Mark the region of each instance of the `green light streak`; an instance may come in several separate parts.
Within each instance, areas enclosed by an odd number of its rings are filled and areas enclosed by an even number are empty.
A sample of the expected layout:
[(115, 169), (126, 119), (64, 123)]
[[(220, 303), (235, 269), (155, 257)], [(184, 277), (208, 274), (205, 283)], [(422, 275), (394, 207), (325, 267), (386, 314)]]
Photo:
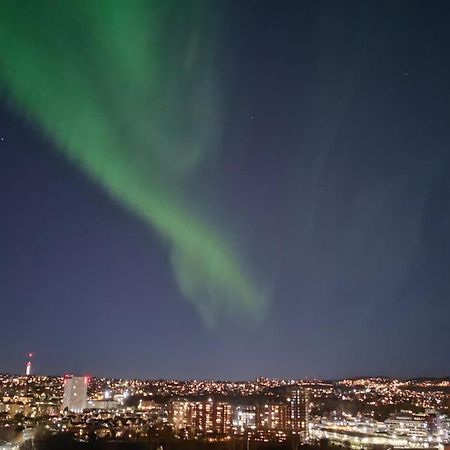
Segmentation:
[(220, 105), (211, 49), (215, 42), (214, 17), (207, 10), (207, 1), (132, 1), (114, 0), (47, 2), (6, 0), (0, 3), (0, 78), (12, 105), (30, 120), (40, 125), (43, 131), (69, 159), (124, 205), (145, 220), (168, 245), (174, 274), (181, 292), (192, 303), (210, 327), (222, 319), (242, 318), (257, 321), (263, 318), (267, 309), (267, 299), (221, 230), (193, 211), (192, 201), (186, 193), (189, 181), (200, 168), (205, 154), (213, 151), (221, 128)]

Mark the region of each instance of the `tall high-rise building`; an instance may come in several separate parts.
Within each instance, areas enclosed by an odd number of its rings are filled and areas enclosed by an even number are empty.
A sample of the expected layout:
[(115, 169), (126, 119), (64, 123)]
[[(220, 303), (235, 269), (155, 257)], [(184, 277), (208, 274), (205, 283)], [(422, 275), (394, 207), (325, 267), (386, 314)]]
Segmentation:
[(286, 415), (287, 405), (281, 403), (267, 402), (258, 404), (256, 408), (256, 429), (277, 430), (286, 430)]
[(296, 434), (305, 439), (307, 438), (309, 417), (309, 394), (307, 389), (298, 387), (289, 389), (287, 392), (288, 412), (288, 427), (293, 434)]
[(86, 407), (87, 401), (87, 397), (88, 377), (80, 377), (66, 376), (64, 379), (64, 390), (63, 401), (61, 407), (62, 412), (66, 410), (77, 413), (81, 413)]
[(175, 430), (176, 431), (187, 428), (192, 426), (191, 421), (191, 415), (192, 403), (185, 400), (175, 400), (169, 403), (169, 421)]

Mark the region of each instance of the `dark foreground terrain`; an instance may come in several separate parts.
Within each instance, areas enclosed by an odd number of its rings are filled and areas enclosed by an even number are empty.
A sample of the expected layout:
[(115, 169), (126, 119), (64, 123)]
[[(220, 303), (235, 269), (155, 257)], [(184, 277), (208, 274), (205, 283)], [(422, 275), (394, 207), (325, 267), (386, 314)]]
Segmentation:
[[(59, 435), (50, 437), (44, 440), (34, 441), (34, 450), (247, 450), (247, 441), (216, 442), (186, 441), (174, 441), (161, 443), (149, 442), (112, 442), (100, 440), (88, 443), (76, 441), (70, 436)], [(316, 446), (296, 445), (292, 442), (279, 444), (273, 443), (251, 442), (249, 445), (248, 450), (291, 450), (295, 449), (302, 450), (334, 450), (337, 448), (326, 445)]]

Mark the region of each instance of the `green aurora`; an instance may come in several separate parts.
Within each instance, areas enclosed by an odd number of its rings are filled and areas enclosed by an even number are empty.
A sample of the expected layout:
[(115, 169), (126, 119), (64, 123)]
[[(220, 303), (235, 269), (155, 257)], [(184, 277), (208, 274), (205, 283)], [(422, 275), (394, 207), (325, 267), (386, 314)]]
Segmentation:
[(221, 320), (241, 319), (257, 322), (263, 319), (268, 307), (268, 299), (224, 231), (199, 212), (195, 199), (188, 196), (188, 184), (195, 176), (208, 153), (215, 152), (222, 122), (220, 86), (211, 55), (214, 43), (218, 38), (214, 14), (209, 11), (205, 1), (66, 0), (62, 2), (22, 1), (6, 0), (0, 3), (0, 76), (4, 100), (30, 121), (38, 125), (64, 155), (118, 201), (148, 223), (167, 245), (176, 281), (184, 297), (193, 304), (208, 326), (213, 327)]

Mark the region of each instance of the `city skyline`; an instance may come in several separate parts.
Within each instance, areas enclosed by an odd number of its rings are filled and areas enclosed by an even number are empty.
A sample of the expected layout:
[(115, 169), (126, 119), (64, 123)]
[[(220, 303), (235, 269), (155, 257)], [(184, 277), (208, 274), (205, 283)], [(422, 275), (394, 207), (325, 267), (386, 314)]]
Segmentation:
[[(406, 381), (423, 380), (447, 380), (450, 384), (450, 375), (423, 376), (425, 375), (414, 377), (398, 377), (380, 374), (359, 374), (336, 378), (300, 377), (267, 376), (263, 374), (257, 374), (256, 376), (248, 378), (237, 379), (229, 378), (208, 378), (202, 377), (188, 378), (184, 378), (144, 377), (135, 377), (130, 379), (147, 382), (152, 381), (164, 380), (169, 381), (192, 382), (202, 381), (209, 382), (248, 382), (265, 379), (275, 381), (292, 382), (336, 382), (348, 380), (380, 379)], [(91, 372), (81, 373), (80, 371), (55, 373), (36, 372), (34, 365), (32, 366), (31, 361), (35, 354), (29, 353), (28, 356), (24, 361), (24, 365), (22, 371), (12, 372), (0, 372), (0, 374), (13, 376), (38, 377), (73, 377), (77, 377), (81, 379), (88, 380), (93, 378), (104, 379), (127, 379), (127, 377), (115, 376), (114, 374), (102, 375), (98, 375)]]
[(0, 374), (0, 432), (11, 437), (5, 448), (9, 450), (14, 445), (58, 442), (61, 449), (77, 443), (90, 444), (117, 445), (136, 444), (169, 447), (196, 447), (200, 444), (228, 443), (232, 447), (258, 448), (274, 444), (287, 448), (296, 445), (308, 445), (322, 448), (336, 445), (355, 446), (363, 450), (371, 450), (375, 446), (400, 448), (434, 448), (444, 450), (450, 441), (450, 379), (441, 381), (425, 379), (406, 381), (371, 378), (335, 381), (318, 381), (271, 380), (263, 377), (255, 380), (239, 382), (223, 381), (131, 380), (105, 378), (30, 376), (11, 376)]

